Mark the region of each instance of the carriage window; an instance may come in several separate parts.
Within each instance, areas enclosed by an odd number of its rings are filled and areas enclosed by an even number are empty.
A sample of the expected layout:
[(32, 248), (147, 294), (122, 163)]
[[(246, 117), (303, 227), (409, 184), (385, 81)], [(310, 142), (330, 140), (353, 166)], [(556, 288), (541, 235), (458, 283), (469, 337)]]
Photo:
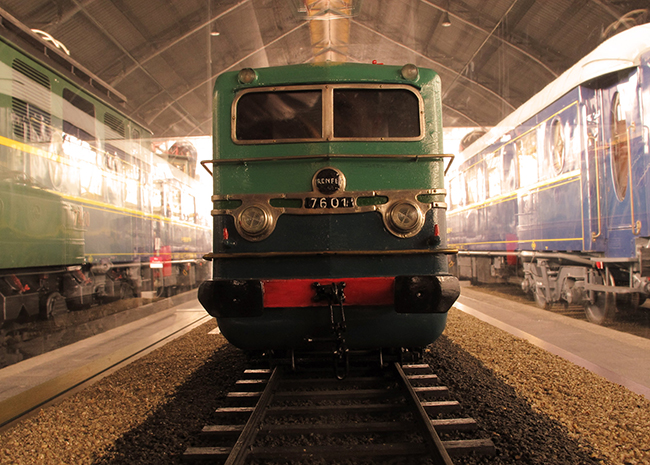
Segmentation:
[(482, 163), (479, 163), (468, 169), (465, 173), (465, 181), (467, 194), (466, 199), (468, 204), (479, 202), (485, 200), (485, 178)]
[(533, 184), (539, 180), (538, 173), (537, 146), (537, 135), (535, 131), (531, 131), (516, 141), (516, 150), (519, 167), (519, 173), (521, 186), (525, 186)]
[(501, 178), (502, 158), (500, 153), (495, 153), (487, 162), (487, 170), (488, 190), (487, 197), (490, 198), (501, 194)]
[(420, 122), (420, 108), (419, 101), (415, 93), (405, 89), (334, 89), (334, 137), (341, 138), (406, 138), (419, 137), (421, 133)]
[(455, 208), (463, 206), (466, 204), (466, 194), (465, 185), (463, 181), (464, 177), (463, 173), (459, 173), (458, 175), (450, 180), (450, 197), (451, 207)]
[(514, 143), (511, 143), (502, 148), (503, 168), (503, 192), (510, 192), (518, 187), (517, 178), (517, 170)]
[(242, 141), (253, 140), (322, 139), (322, 92), (318, 90), (264, 92), (253, 92), (245, 94), (238, 100), (236, 110), (236, 139)]
[(551, 144), (550, 148), (553, 168), (556, 174), (560, 174), (564, 165), (565, 155), (565, 140), (562, 123), (559, 117), (552, 121), (550, 130)]
[(617, 91), (612, 98), (611, 119), (611, 162), (613, 179), (616, 195), (619, 201), (622, 201), (626, 195), (628, 184), (629, 158), (627, 129), (624, 110), (621, 105), (620, 95)]

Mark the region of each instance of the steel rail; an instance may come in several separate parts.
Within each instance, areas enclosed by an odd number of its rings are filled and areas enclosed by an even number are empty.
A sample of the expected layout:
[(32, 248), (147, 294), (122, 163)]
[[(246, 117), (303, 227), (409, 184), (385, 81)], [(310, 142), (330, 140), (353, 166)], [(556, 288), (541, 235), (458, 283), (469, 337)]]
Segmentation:
[[(381, 377), (372, 371), (361, 377), (359, 372), (368, 369), (357, 364), (354, 376), (338, 381), (327, 369), (328, 377), (310, 377), (318, 372), (311, 359), (306, 372), (304, 366), (296, 376), (276, 379), (278, 371), (274, 371), (268, 382), (259, 378), (262, 371), (266, 377), (272, 370), (247, 370), (244, 375), (248, 377), (237, 382), (239, 391), (229, 393), (227, 397), (245, 405), (252, 399), (257, 399), (256, 406), (221, 407), (215, 412), (223, 416), (224, 423), (205, 426), (200, 434), (205, 438), (212, 438), (212, 445), (186, 448), (183, 459), (187, 461), (225, 460), (228, 465), (244, 464), (248, 460), (280, 460), (284, 462), (308, 458), (333, 459), (348, 458), (427, 457), (436, 465), (453, 465), (450, 457), (472, 453), (495, 455), (494, 443), (488, 439), (440, 440), (436, 431), (455, 434), (476, 429), (477, 423), (471, 418), (444, 418), (431, 420), (428, 415), (452, 414), (458, 410), (459, 402), (443, 400), (447, 395), (447, 387), (437, 385), (437, 377), (431, 373), (428, 365), (407, 365), (403, 368), (396, 362), (394, 370), (390, 365), (383, 365)], [(324, 435), (328, 440), (298, 445), (289, 437), (302, 435)], [(393, 433), (409, 433), (423, 438), (422, 442), (405, 441), (399, 436), (395, 442)], [(231, 423), (233, 416), (249, 415), (248, 422)], [(389, 435), (387, 440), (367, 440), (366, 435)], [(412, 412), (416, 418), (416, 423), (403, 417), (405, 412)], [(337, 422), (316, 420), (311, 417), (337, 418)], [(223, 446), (224, 441), (238, 441), (234, 447)], [(361, 436), (349, 443), (346, 435)], [(419, 395), (438, 400), (421, 401)], [(384, 415), (396, 418), (392, 421), (385, 420)], [(272, 421), (267, 421), (266, 417), (277, 417)]]
[(423, 435), (427, 443), (428, 452), (436, 465), (454, 465), (443, 443), (434, 428), (426, 411), (419, 398), (417, 393), (411, 384), (401, 366), (398, 362), (394, 362), (394, 367), (403, 385), (408, 394), (406, 399), (417, 413), (416, 420), (419, 424), (423, 432)]
[(259, 427), (267, 412), (268, 407), (272, 400), (277, 386), (281, 377), (281, 367), (277, 366), (273, 371), (262, 394), (255, 407), (249, 419), (243, 429), (228, 458), (224, 465), (241, 465), (245, 463), (251, 451), (251, 447), (255, 440), (259, 431)]

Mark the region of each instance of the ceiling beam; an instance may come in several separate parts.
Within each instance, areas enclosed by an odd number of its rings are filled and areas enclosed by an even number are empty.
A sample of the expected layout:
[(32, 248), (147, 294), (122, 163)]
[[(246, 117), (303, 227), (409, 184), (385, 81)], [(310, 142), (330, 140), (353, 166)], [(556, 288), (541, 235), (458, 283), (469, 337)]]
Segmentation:
[[(473, 22), (469, 21), (446, 8), (441, 7), (427, 0), (418, 0), (421, 2), (442, 12), (447, 12), (452, 19), (452, 25), (454, 21), (458, 21), (472, 28), (482, 32), (488, 36), (488, 38), (494, 33), (496, 26), (490, 31), (478, 25)], [(532, 60), (540, 66), (551, 75), (552, 79), (556, 78), (559, 75), (540, 59), (526, 50), (506, 39), (495, 34), (494, 38), (500, 41), (526, 57)], [(514, 2), (508, 10), (509, 12), (512, 8), (517, 0), (514, 0)], [(498, 24), (503, 20), (503, 15)]]
[[(265, 51), (266, 48), (281, 40), (291, 34), (308, 25), (308, 22), (304, 22), (295, 27), (266, 44), (262, 47), (248, 54), (227, 68), (220, 71), (203, 80), (193, 87), (181, 95), (176, 98), (180, 99), (192, 93), (202, 86), (203, 86), (209, 83), (219, 75), (234, 68), (247, 59), (258, 53)], [(154, 115), (148, 122), (152, 122), (156, 119), (174, 103), (174, 102), (168, 104), (161, 110)], [(201, 126), (195, 123), (197, 128)]]
[[(162, 54), (184, 40), (207, 27), (212, 23), (245, 4), (250, 2), (252, 0), (244, 0), (203, 22), (179, 36), (169, 41), (164, 45), (155, 49), (155, 51), (145, 56), (134, 62), (135, 64), (121, 73), (114, 79), (111, 81), (111, 85), (116, 86), (130, 74), (143, 66), (148, 62)], [(162, 35), (167, 35), (167, 31)]]
[[(355, 24), (364, 29), (392, 43), (393, 44), (403, 48), (435, 64), (435, 68), (443, 69), (455, 76), (454, 83), (459, 79), (465, 80), (488, 93), (504, 103), (508, 107), (512, 110), (516, 108), (502, 96), (484, 85), (462, 74), (461, 73), (466, 69), (467, 64), (460, 73), (438, 62), (434, 59), (422, 53), (375, 30), (355, 20), (350, 20)], [(450, 85), (446, 87), (449, 89)]]
[[(80, 4), (78, 0), (72, 0), (72, 1), (88, 19), (92, 22), (94, 26), (112, 42), (115, 46), (119, 48), (122, 53), (130, 59), (137, 63), (137, 60), (131, 55), (129, 51), (125, 49), (115, 37), (98, 21), (87, 11), (84, 5)], [(192, 116), (178, 103), (164, 86), (149, 72), (140, 65), (138, 65), (142, 72), (154, 82), (172, 101), (171, 105), (177, 105), (185, 113), (188, 118), (192, 119)], [(196, 124), (195, 120), (192, 124)]]

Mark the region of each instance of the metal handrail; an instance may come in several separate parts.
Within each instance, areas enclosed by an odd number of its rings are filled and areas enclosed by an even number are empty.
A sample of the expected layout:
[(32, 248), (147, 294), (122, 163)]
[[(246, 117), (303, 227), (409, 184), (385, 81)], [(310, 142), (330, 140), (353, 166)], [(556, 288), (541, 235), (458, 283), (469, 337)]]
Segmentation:
[(207, 165), (209, 164), (213, 165), (238, 164), (284, 161), (301, 161), (305, 160), (354, 159), (372, 158), (373, 159), (404, 159), (417, 161), (423, 159), (450, 158), (450, 161), (444, 171), (446, 175), (455, 157), (455, 154), (404, 154), (400, 155), (394, 154), (321, 154), (317, 155), (282, 156), (270, 157), (255, 157), (231, 159), (204, 160), (199, 163), (207, 170), (212, 177), (213, 173)]
[(598, 145), (596, 137), (592, 135), (587, 136), (594, 141), (594, 164), (596, 171), (596, 177), (595, 181), (596, 187), (596, 200), (597, 208), (598, 230), (598, 234), (591, 233), (592, 241), (596, 241), (597, 238), (601, 236), (602, 232), (601, 227), (601, 214), (600, 201), (601, 203), (600, 194), (600, 181), (598, 155)]

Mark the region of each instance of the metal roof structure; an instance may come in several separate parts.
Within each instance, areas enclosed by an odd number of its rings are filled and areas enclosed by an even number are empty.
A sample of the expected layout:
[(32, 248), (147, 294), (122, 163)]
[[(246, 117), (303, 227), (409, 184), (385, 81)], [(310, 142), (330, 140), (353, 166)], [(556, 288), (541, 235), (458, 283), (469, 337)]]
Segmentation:
[(55, 39), (69, 51), (71, 57), (127, 99), (121, 110), (146, 124), (156, 136), (170, 138), (211, 134), (212, 87), (217, 74), (230, 70), (322, 61), (373, 62), (400, 65), (410, 63), (435, 69), (441, 76), (443, 87), (443, 124), (447, 127), (492, 127), (610, 36), (635, 25), (650, 22), (650, 8), (647, 0), (0, 0), (0, 7), (46, 39)]

